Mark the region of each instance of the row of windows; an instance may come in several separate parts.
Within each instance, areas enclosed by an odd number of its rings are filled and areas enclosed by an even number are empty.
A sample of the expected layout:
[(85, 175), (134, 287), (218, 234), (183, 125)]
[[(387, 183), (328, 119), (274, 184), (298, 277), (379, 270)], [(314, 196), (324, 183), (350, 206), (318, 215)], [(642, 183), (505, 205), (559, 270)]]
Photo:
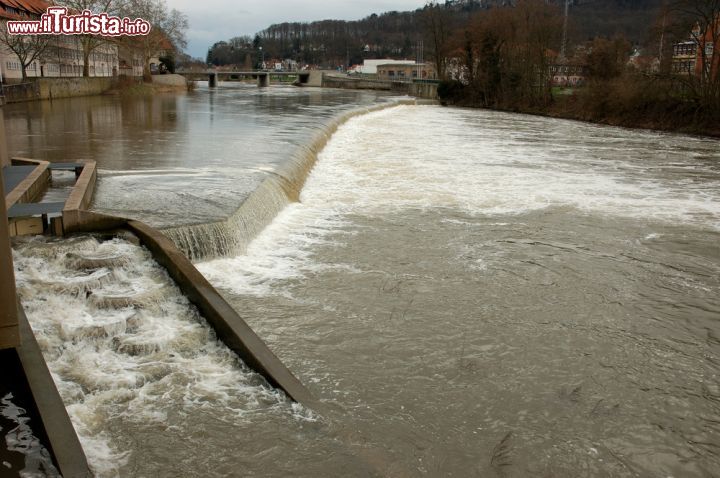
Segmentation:
[[(699, 50), (698, 46), (695, 42), (686, 43), (680, 44), (674, 46), (674, 56), (693, 56), (698, 54)], [(708, 58), (712, 58), (714, 51), (714, 44), (711, 42), (707, 42), (704, 44), (705, 56)]]
[[(19, 62), (7, 61), (6, 64), (6, 68), (9, 70), (21, 70), (21, 65)], [(31, 71), (37, 71), (38, 68), (37, 63), (33, 63), (26, 67), (26, 70)]]
[[(77, 75), (82, 74), (83, 69), (81, 65), (51, 64), (53, 63), (44, 65), (44, 70), (49, 73), (72, 74)], [(21, 65), (19, 62), (11, 61), (7, 61), (6, 66), (7, 70), (21, 70)], [(112, 71), (110, 65), (101, 64), (96, 70), (103, 73)], [(38, 68), (37, 63), (33, 63), (26, 68), (27, 71), (37, 72)], [(96, 67), (91, 65), (89, 69), (92, 76), (95, 73)]]
[[(403, 78), (406, 77), (406, 71), (402, 70), (394, 71), (396, 70), (389, 70), (386, 72), (382, 70), (378, 70), (380, 75), (386, 74), (390, 77), (395, 77), (395, 76)], [(411, 75), (413, 78), (417, 78), (418, 74), (417, 70), (412, 70)], [(428, 71), (423, 70), (421, 74), (424, 79), (428, 76)]]
[(674, 73), (689, 73), (694, 72), (695, 68), (695, 60), (688, 60), (686, 61), (679, 61), (673, 62), (672, 69)]
[(114, 55), (107, 54), (103, 53), (98, 53), (96, 52), (91, 54), (90, 60), (93, 61), (99, 61), (110, 62), (114, 59)]
[(553, 65), (549, 67), (551, 73), (574, 74), (579, 75), (583, 74), (583, 67), (574, 65)]
[(692, 55), (696, 54), (697, 50), (697, 43), (693, 42), (684, 43), (678, 44), (674, 46), (674, 53), (676, 56), (687, 55)]
[[(78, 51), (74, 50), (69, 50), (63, 49), (56, 55), (61, 58), (73, 60), (82, 60), (82, 53)], [(102, 53), (91, 53), (89, 60), (92, 61), (99, 61), (110, 62), (114, 60), (115, 55), (108, 54)]]

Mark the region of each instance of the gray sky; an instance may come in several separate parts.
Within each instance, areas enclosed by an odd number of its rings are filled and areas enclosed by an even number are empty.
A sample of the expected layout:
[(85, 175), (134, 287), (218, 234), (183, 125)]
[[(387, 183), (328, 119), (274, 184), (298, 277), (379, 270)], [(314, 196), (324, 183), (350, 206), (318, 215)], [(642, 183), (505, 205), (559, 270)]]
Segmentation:
[(188, 45), (188, 53), (195, 57), (205, 58), (208, 48), (217, 41), (226, 40), (234, 36), (255, 34), (273, 23), (330, 19), (357, 20), (374, 13), (381, 13), (394, 10), (400, 11), (414, 10), (423, 6), (427, 0), (332, 0), (328, 1), (304, 0), (167, 0), (168, 7), (178, 9), (188, 16), (190, 27), (187, 33)]

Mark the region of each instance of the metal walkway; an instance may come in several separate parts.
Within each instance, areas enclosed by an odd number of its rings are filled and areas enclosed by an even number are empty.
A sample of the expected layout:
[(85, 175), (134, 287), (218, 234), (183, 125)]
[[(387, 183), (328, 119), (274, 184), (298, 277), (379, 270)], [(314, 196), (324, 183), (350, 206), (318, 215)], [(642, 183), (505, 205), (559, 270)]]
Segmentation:
[(37, 167), (33, 165), (27, 166), (7, 166), (2, 169), (3, 186), (6, 195), (12, 191)]
[(61, 213), (65, 204), (64, 202), (49, 202), (45, 203), (41, 202), (39, 203), (19, 203), (12, 206), (8, 211), (8, 218), (14, 218), (36, 216), (44, 216), (50, 214), (54, 214)]
[[(13, 219), (37, 217), (42, 217), (44, 229), (48, 222), (48, 217), (61, 214), (65, 206), (65, 202), (45, 202), (17, 203), (11, 206), (7, 212), (8, 219)], [(38, 167), (35, 165), (13, 165), (2, 168), (2, 177), (4, 189), (6, 194), (12, 191)], [(84, 163), (66, 162), (58, 162), (56, 163), (50, 163), (47, 168), (53, 171), (74, 171), (76, 178), (80, 175), (85, 165)]]

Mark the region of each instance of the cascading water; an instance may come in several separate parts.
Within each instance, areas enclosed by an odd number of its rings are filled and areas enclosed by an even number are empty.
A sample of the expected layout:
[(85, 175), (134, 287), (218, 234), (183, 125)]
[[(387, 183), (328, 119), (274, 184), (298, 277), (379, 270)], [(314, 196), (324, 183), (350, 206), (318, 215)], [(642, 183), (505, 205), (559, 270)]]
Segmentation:
[(253, 191), (236, 211), (227, 219), (223, 221), (181, 226), (165, 229), (164, 233), (192, 260), (206, 259), (244, 252), (251, 241), (291, 202), (297, 201), (307, 176), (313, 167), (318, 155), (337, 128), (351, 118), (371, 112), (403, 104), (415, 104), (415, 100), (398, 100), (389, 103), (366, 108), (358, 108), (340, 115), (326, 123), (323, 127), (307, 144), (300, 147), (280, 166)]
[[(637, 131), (487, 111), (402, 106), (353, 119), (341, 127), (320, 155), (297, 204), (292, 204), (240, 255), (198, 263), (198, 267), (235, 307), (244, 307), (246, 320), (288, 359), (286, 363), (314, 385), (316, 395), (341, 405), (347, 415), (334, 418), (361, 432), (358, 449), (382, 448), (408, 476), (713, 476), (718, 467), (720, 342), (720, 195), (720, 149), (716, 140)], [(388, 465), (380, 472), (394, 477), (404, 473)], [(327, 467), (321, 476), (338, 476), (342, 469)]]
[[(94, 471), (100, 476), (112, 476), (131, 465), (130, 452), (123, 444), (134, 434), (145, 433), (147, 439), (161, 439), (171, 446), (172, 442), (186, 439), (179, 425), (170, 416), (201, 405), (230, 407), (243, 414), (270, 407), (291, 415), (296, 410), (282, 394), (269, 388), (261, 377), (249, 370), (215, 337), (213, 332), (144, 248), (122, 239), (101, 241), (90, 236), (62, 241), (34, 239), (17, 244), (14, 253), (18, 291), (35, 334)], [(176, 430), (159, 433), (165, 427)]]

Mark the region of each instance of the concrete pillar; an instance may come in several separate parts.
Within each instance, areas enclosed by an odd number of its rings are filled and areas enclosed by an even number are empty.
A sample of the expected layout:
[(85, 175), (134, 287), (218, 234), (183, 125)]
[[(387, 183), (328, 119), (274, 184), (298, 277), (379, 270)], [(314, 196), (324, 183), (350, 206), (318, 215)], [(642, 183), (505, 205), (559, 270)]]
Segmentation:
[[(16, 290), (12, 257), (10, 246), (8, 222), (4, 186), (0, 180), (0, 349), (20, 346), (17, 309)], [(2, 107), (0, 105), (0, 157), (6, 158), (7, 154)]]
[(269, 73), (265, 73), (263, 74), (258, 74), (257, 79), (258, 83), (258, 87), (268, 87), (270, 82), (269, 81)]
[[(5, 131), (4, 118), (2, 114), (0, 114), (0, 167), (4, 167), (10, 165), (11, 162), (8, 153), (6, 145), (6, 135)], [(0, 96), (0, 111), (2, 111), (2, 102), (4, 98)]]
[(213, 88), (217, 86), (217, 76), (215, 73), (211, 73), (210, 75), (209, 73), (208, 86), (211, 88)]

